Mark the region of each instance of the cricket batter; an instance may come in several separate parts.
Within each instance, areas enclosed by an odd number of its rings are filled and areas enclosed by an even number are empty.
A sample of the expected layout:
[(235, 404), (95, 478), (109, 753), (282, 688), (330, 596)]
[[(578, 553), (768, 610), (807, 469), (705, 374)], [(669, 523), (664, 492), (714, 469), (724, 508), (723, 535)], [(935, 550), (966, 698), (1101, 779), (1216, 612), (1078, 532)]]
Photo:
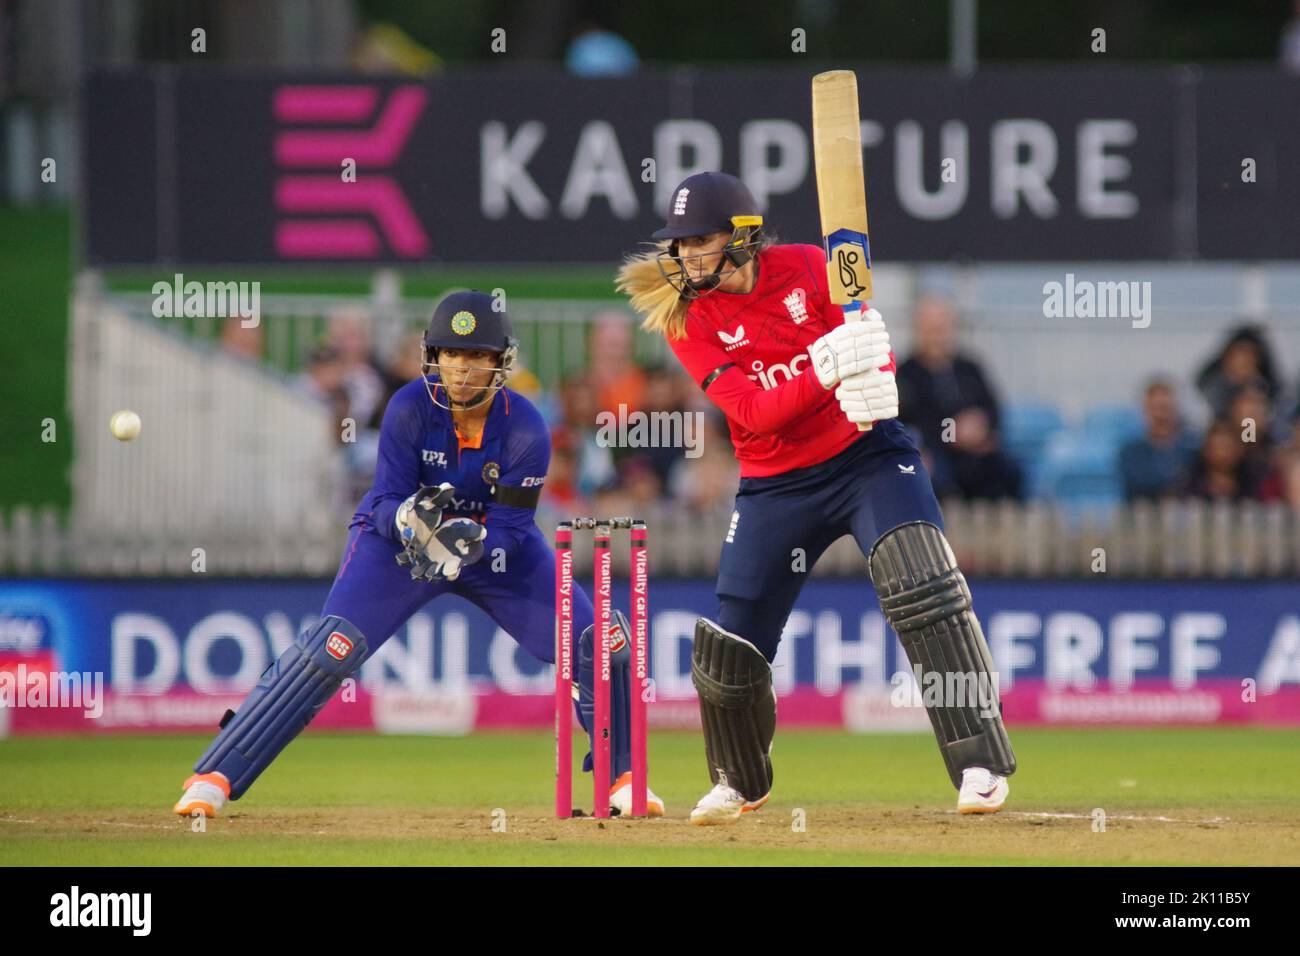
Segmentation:
[(963, 576), (944, 537), (941, 513), (921, 457), (899, 422), (895, 364), (882, 318), (873, 308), (851, 323), (829, 298), (825, 254), (817, 245), (777, 245), (764, 233), (757, 202), (742, 182), (729, 175), (709, 171), (689, 177), (675, 190), (666, 226), (655, 233), (656, 250), (627, 258), (617, 284), (644, 319), (643, 328), (663, 334), (683, 366), (728, 419), (741, 476), (734, 511), (720, 557), (717, 620), (697, 620), (691, 673), (699, 698), (712, 788), (696, 805), (690, 819), (700, 825), (730, 823), (767, 802), (774, 781), (770, 753), (777, 716), (771, 669), (785, 622), (814, 563), (834, 540), (851, 533), (863, 551), (880, 604), (914, 666), (929, 678), (961, 674), (966, 700), (924, 698), (962, 813), (996, 812), (1003, 806), (1016, 765), (991, 678), (991, 658)]
[[(364, 661), (417, 611), (442, 594), (456, 594), (474, 603), (541, 662), (555, 661), (554, 551), (533, 519), (550, 461), (549, 432), (540, 414), (526, 398), (504, 386), (519, 351), (506, 315), (485, 292), (450, 293), (436, 308), (422, 343), (422, 375), (396, 391), (383, 416), (375, 480), (351, 519), (349, 538), (318, 626), (303, 633), (267, 670), (236, 712), (228, 712), (214, 741), (199, 758), (174, 809), (177, 814), (216, 816), (226, 801), (240, 798), (269, 764), (317, 714), (346, 678), (356, 675)], [(630, 628), (622, 611), (615, 611), (611, 635), (611, 806), (625, 814), (631, 811)], [(594, 615), (590, 597), (574, 582), (574, 625), (580, 632), (575, 710), (589, 734), (594, 710)], [(663, 802), (651, 792), (646, 803), (649, 816), (663, 816)]]

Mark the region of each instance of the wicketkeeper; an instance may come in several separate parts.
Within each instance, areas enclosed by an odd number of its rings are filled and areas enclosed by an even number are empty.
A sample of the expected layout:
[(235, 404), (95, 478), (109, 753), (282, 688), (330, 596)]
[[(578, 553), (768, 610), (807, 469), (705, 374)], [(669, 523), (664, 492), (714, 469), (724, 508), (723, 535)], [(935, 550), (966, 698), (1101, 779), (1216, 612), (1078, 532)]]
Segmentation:
[[(340, 565), (317, 626), (304, 632), (267, 670), (236, 712), (228, 712), (214, 741), (197, 761), (174, 812), (215, 816), (228, 799), (239, 799), (279, 753), (305, 728), (347, 677), (356, 675), (364, 661), (417, 611), (443, 594), (456, 594), (478, 606), (538, 660), (552, 663), (555, 649), (555, 553), (534, 520), (550, 459), (549, 432), (540, 414), (526, 398), (505, 386), (519, 351), (506, 314), (486, 292), (470, 291), (448, 295), (436, 308), (422, 342), (422, 376), (396, 391), (383, 417), (375, 482), (355, 512)], [(627, 618), (616, 610), (612, 629), (610, 804), (622, 813), (631, 813), (630, 654)], [(575, 709), (589, 735), (594, 707), (594, 615), (590, 597), (575, 582), (572, 619), (580, 634)], [(650, 792), (647, 813), (662, 816), (664, 803)]]

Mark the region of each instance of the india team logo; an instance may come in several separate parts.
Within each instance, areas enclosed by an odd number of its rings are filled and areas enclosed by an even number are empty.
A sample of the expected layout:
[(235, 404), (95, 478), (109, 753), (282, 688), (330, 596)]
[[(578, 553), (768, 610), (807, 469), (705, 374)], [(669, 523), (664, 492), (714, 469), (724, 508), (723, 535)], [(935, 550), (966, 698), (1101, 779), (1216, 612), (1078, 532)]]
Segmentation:
[(797, 288), (782, 300), (795, 324), (800, 324), (808, 318), (806, 310), (806, 292), (801, 288)]
[(330, 656), (340, 661), (344, 660), (353, 650), (353, 642), (340, 632), (334, 631), (329, 636), (325, 644), (325, 649)]
[(456, 313), (451, 320), (451, 328), (453, 332), (459, 335), (468, 335), (473, 332), (476, 326), (476, 320), (473, 314), (463, 310)]

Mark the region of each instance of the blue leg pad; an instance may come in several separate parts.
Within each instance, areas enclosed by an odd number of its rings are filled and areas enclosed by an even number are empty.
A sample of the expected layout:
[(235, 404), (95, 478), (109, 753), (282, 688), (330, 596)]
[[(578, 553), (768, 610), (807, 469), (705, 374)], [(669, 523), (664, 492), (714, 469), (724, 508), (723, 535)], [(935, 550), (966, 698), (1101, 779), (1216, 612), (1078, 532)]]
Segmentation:
[(368, 650), (364, 636), (353, 625), (338, 616), (325, 617), (315, 629), (303, 632), (265, 672), (237, 711), (226, 715), (219, 734), (193, 767), (197, 773), (220, 772), (230, 781), (232, 799), (238, 799), (281, 751), (310, 723), (347, 677), (359, 670)]

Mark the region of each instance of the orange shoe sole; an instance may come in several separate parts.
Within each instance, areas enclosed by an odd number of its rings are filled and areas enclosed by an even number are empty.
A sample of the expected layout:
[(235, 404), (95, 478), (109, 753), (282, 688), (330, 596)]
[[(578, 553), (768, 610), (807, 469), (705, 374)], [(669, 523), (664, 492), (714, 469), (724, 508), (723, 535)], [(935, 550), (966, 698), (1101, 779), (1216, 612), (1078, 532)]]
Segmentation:
[(963, 815), (970, 814), (990, 814), (1000, 812), (1003, 807), (1000, 805), (994, 808), (984, 807), (973, 807), (959, 808), (958, 812)]
[(770, 798), (770, 793), (757, 801), (745, 804), (741, 811), (742, 814), (750, 812), (756, 811), (766, 804)]
[[(205, 782), (219, 787), (229, 800), (230, 794), (230, 784), (224, 775), (216, 772), (203, 774), (192, 774), (183, 784), (185, 791), (196, 782)], [(179, 801), (174, 805), (173, 812), (183, 816), (193, 816), (195, 811), (201, 811), (207, 818), (214, 818), (218, 816), (217, 810), (205, 801), (193, 801), (187, 804), (183, 804)]]
[[(663, 804), (647, 800), (646, 815), (649, 817), (663, 817), (665, 813)], [(631, 785), (632, 773), (628, 771), (621, 774), (611, 786), (610, 791), (611, 795), (624, 785)]]
[(223, 774), (215, 772), (203, 774), (193, 774), (184, 782), (183, 786), (186, 790), (196, 782), (206, 782), (219, 787), (229, 800), (230, 794), (230, 786), (228, 781)]

